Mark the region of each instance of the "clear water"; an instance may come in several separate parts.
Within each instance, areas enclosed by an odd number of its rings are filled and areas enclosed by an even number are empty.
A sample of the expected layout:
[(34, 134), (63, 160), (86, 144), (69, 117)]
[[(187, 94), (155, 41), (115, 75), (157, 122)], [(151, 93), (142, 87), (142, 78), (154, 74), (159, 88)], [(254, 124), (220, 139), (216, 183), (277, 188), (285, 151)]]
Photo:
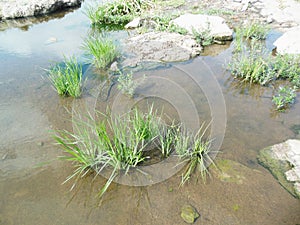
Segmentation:
[[(104, 101), (92, 82), (87, 82), (83, 97), (75, 101), (69, 98), (60, 98), (52, 88), (43, 68), (48, 68), (53, 61), (61, 61), (64, 56), (77, 55), (83, 61), (83, 53), (80, 47), (85, 37), (90, 31), (89, 23), (80, 9), (63, 15), (53, 16), (23, 29), (15, 28), (8, 28), (0, 32), (0, 149), (0, 224), (90, 224), (185, 224), (180, 217), (180, 209), (184, 204), (189, 203), (196, 207), (201, 216), (194, 224), (300, 224), (300, 202), (283, 189), (267, 170), (258, 165), (256, 158), (259, 149), (296, 137), (290, 127), (295, 124), (300, 124), (300, 114), (299, 93), (296, 104), (285, 114), (276, 114), (272, 109), (271, 97), (272, 89), (255, 86), (250, 87), (242, 87), (225, 71), (224, 66), (230, 60), (232, 48), (228, 45), (208, 48), (202, 56), (187, 63), (170, 65), (169, 67), (139, 72), (147, 74), (149, 82), (139, 89), (137, 99), (152, 92), (156, 95), (163, 94), (162, 90), (167, 89), (170, 98), (175, 96), (176, 104), (169, 104), (163, 99), (155, 102), (159, 105), (164, 105), (165, 111), (174, 118), (183, 114), (192, 127), (196, 120), (209, 121), (212, 116), (206, 94), (212, 96), (217, 93), (207, 74), (213, 74), (224, 97), (226, 108), (226, 133), (217, 158), (231, 159), (248, 167), (241, 170), (246, 177), (242, 184), (221, 182), (216, 176), (209, 179), (206, 184), (192, 182), (180, 188), (180, 172), (162, 182), (144, 187), (135, 187), (117, 184), (111, 186), (100, 203), (96, 197), (100, 186), (105, 182), (105, 178), (89, 176), (81, 180), (72, 192), (68, 192), (72, 183), (60, 185), (72, 171), (72, 165), (56, 159), (62, 154), (60, 149), (53, 144), (51, 129), (72, 129), (71, 116), (67, 111), (73, 108), (82, 109), (86, 105), (101, 109), (120, 100), (115, 86), (113, 86), (108, 102)], [(170, 88), (160, 79), (166, 79), (181, 87), (190, 97), (195, 107), (188, 104), (178, 88)], [(105, 78), (95, 75), (95, 71), (91, 69), (86, 72), (92, 81), (102, 82)], [(190, 76), (186, 76), (186, 70), (200, 80), (202, 85), (201, 89)], [(116, 39), (128, 35), (123, 32), (116, 32), (112, 34)], [(217, 116), (223, 110), (222, 105), (216, 105), (214, 109)], [(129, 100), (120, 99), (128, 104), (132, 104)], [(196, 109), (197, 118), (193, 115)], [(204, 72), (210, 67), (209, 73)], [(184, 72), (177, 68), (184, 68)]]

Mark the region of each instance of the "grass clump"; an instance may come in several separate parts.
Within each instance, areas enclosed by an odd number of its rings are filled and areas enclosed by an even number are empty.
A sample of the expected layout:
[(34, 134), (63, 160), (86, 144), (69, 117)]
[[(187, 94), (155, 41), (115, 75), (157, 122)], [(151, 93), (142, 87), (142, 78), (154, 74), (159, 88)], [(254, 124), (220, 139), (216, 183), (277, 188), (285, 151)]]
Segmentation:
[(269, 63), (270, 59), (265, 56), (266, 52), (258, 42), (252, 41), (248, 50), (235, 55), (234, 55), (229, 65), (229, 69), (234, 76), (248, 82), (253, 83), (257, 83), (263, 85), (267, 84), (274, 79), (274, 71), (269, 67)]
[(48, 70), (49, 75), (49, 79), (59, 95), (66, 96), (71, 96), (76, 98), (81, 96), (82, 76), (82, 68), (74, 57), (68, 58), (70, 59), (65, 58), (63, 64), (57, 64)]
[(273, 96), (272, 101), (275, 105), (276, 106), (276, 110), (281, 111), (285, 111), (285, 110), (289, 105), (293, 104), (297, 95), (296, 94), (296, 90), (295, 88), (291, 88), (286, 86), (282, 87), (280, 87), (277, 95)]
[(116, 46), (112, 40), (106, 37), (90, 37), (86, 39), (84, 44), (83, 47), (87, 53), (88, 55), (92, 55), (93, 57), (92, 62), (96, 67), (100, 69), (104, 69), (118, 57), (119, 53)]
[(182, 125), (175, 125), (174, 121), (170, 126), (166, 125), (156, 111), (152, 105), (145, 114), (136, 108), (130, 112), (123, 115), (114, 116), (110, 114), (99, 114), (105, 118), (98, 122), (89, 116), (87, 122), (83, 122), (81, 117), (77, 120), (73, 122), (73, 132), (63, 131), (57, 132), (54, 138), (59, 145), (63, 148), (66, 154), (62, 159), (72, 162), (75, 167), (74, 172), (64, 181), (66, 182), (75, 179), (72, 189), (78, 180), (91, 172), (95, 172), (97, 175), (103, 173), (108, 174), (108, 178), (105, 184), (101, 189), (99, 193), (100, 197), (106, 192), (109, 186), (118, 175), (124, 175), (128, 174), (130, 170), (136, 168), (144, 163), (150, 156), (149, 150), (156, 149), (161, 152), (161, 158), (169, 157), (172, 152), (176, 152), (184, 162), (188, 162), (188, 166), (183, 176), (182, 183), (186, 182), (190, 177), (196, 168), (198, 168), (203, 178), (207, 171), (206, 166), (208, 154), (210, 150), (210, 142), (204, 140), (201, 128), (194, 137), (186, 132), (183, 136), (181, 131)]
[(183, 161), (187, 163), (185, 170), (182, 175), (182, 179), (181, 184), (182, 185), (190, 179), (193, 173), (197, 170), (204, 181), (205, 181), (208, 171), (207, 167), (213, 162), (209, 154), (211, 151), (211, 140), (205, 139), (204, 136), (208, 127), (204, 128), (204, 123), (200, 128), (195, 135), (185, 131), (179, 136), (177, 136), (175, 144), (175, 150), (178, 155)]
[(266, 37), (270, 29), (267, 25), (260, 23), (256, 22), (252, 22), (252, 23), (247, 24), (242, 27), (238, 27), (236, 32), (241, 34), (241, 35), (247, 39), (251, 39), (262, 40), (266, 39)]
[(295, 102), (296, 92), (300, 87), (300, 57), (298, 56), (286, 54), (273, 56), (260, 42), (253, 38), (250, 43), (244, 43), (241, 33), (237, 33), (236, 40), (236, 50), (231, 61), (228, 65), (228, 68), (235, 77), (250, 83), (250, 84), (255, 83), (266, 86), (270, 84), (274, 83), (278, 80), (287, 80), (293, 88), (284, 87), (279, 89), (278, 95), (271, 97), (277, 111), (283, 111)]
[(143, 9), (148, 8), (152, 6), (152, 1), (150, 0), (115, 0), (117, 1), (107, 2), (105, 3), (96, 7), (88, 7), (86, 11), (86, 14), (89, 18), (92, 24), (118, 24), (123, 25), (129, 22), (136, 16), (140, 15)]
[(214, 38), (211, 34), (211, 31), (208, 25), (208, 28), (202, 32), (198, 32), (197, 30), (193, 29), (192, 32), (193, 36), (196, 41), (196, 42), (205, 47), (206, 46), (210, 45), (214, 43)]
[(130, 96), (128, 97), (133, 97), (134, 94), (136, 89), (139, 85), (143, 83), (146, 78), (145, 76), (139, 80), (134, 80), (133, 78), (133, 74), (131, 73), (127, 73), (125, 74), (120, 72), (120, 74), (117, 81), (118, 81), (118, 84), (117, 88), (124, 94)]

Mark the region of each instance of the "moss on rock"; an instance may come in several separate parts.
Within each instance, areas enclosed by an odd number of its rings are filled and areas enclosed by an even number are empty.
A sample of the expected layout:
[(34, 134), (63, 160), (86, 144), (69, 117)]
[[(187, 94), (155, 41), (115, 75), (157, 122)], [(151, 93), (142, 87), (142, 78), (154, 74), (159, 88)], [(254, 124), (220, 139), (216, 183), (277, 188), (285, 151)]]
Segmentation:
[(258, 162), (263, 166), (268, 169), (271, 173), (279, 182), (285, 189), (295, 197), (296, 197), (300, 198), (300, 194), (295, 191), (293, 182), (290, 182), (286, 179), (285, 172), (291, 169), (290, 165), (287, 161), (276, 159), (272, 151), (272, 147), (268, 147), (266, 148), (261, 150), (258, 156)]

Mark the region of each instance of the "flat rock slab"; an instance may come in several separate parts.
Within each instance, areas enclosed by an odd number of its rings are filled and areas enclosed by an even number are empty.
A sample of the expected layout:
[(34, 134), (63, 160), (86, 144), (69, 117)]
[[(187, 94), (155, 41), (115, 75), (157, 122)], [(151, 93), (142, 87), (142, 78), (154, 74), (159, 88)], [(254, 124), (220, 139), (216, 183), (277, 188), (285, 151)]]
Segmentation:
[(292, 28), (290, 30), (286, 32), (274, 42), (274, 46), (276, 46), (278, 54), (300, 54), (300, 44), (299, 40), (300, 34), (300, 26)]
[(280, 183), (283, 187), (296, 197), (300, 198), (300, 140), (287, 140), (287, 141), (264, 149), (260, 151), (258, 158), (259, 162), (264, 166), (269, 169), (274, 176)]
[(77, 6), (81, 4), (82, 0), (11, 0), (7, 1), (0, 1), (0, 19), (5, 19), (20, 18), (24, 17), (35, 16), (50, 13), (60, 10), (64, 8), (73, 7)]
[(210, 35), (216, 39), (217, 40), (225, 41), (226, 40), (232, 40), (233, 36), (233, 32), (228, 26), (223, 18), (218, 16), (213, 16), (198, 14), (189, 14), (189, 13), (180, 16), (172, 21), (172, 23), (180, 27), (185, 29), (191, 34), (193, 34), (193, 30), (198, 31), (196, 32), (201, 33), (209, 31)]
[(200, 54), (202, 48), (192, 37), (176, 33), (160, 32), (151, 32), (139, 35), (138, 35), (128, 39), (125, 44), (125, 51), (134, 56), (127, 59), (123, 64), (127, 66), (135, 66), (131, 64), (133, 64), (144, 61), (164, 62), (168, 62), (185, 61), (190, 59)]

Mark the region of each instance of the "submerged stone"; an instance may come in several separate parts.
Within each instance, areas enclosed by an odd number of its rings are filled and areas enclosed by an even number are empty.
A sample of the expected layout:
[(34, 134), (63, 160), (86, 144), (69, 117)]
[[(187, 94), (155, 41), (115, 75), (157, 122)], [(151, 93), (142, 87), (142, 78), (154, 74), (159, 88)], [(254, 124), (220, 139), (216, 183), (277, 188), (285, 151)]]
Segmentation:
[(180, 16), (172, 21), (172, 23), (180, 27), (185, 29), (191, 34), (193, 34), (193, 31), (200, 33), (208, 32), (215, 40), (224, 41), (228, 40), (232, 40), (233, 36), (233, 32), (228, 26), (223, 18), (218, 16), (213, 16), (198, 14), (188, 14), (190, 13)]
[(271, 172), (273, 176), (277, 179), (282, 186), (294, 196), (300, 198), (300, 140), (287, 140), (287, 141), (261, 150), (258, 157), (259, 162)]
[(246, 174), (249, 170), (250, 172), (253, 170), (237, 162), (231, 160), (225, 159), (218, 159), (220, 160), (216, 160), (215, 165), (216, 163), (217, 169), (212, 170), (217, 174), (217, 176), (221, 181), (226, 182), (239, 184), (243, 184), (246, 180)]
[(124, 65), (129, 66), (133, 66), (139, 63), (144, 61), (161, 62), (170, 62), (185, 61), (190, 59), (200, 54), (202, 48), (192, 37), (188, 36), (181, 35), (177, 33), (159, 32), (150, 32), (144, 34), (138, 35), (127, 40), (125, 48), (129, 55), (133, 55), (133, 57), (130, 57), (125, 60)]
[(190, 224), (194, 223), (196, 219), (200, 216), (194, 207), (190, 205), (184, 205), (181, 209), (181, 217), (185, 222)]

